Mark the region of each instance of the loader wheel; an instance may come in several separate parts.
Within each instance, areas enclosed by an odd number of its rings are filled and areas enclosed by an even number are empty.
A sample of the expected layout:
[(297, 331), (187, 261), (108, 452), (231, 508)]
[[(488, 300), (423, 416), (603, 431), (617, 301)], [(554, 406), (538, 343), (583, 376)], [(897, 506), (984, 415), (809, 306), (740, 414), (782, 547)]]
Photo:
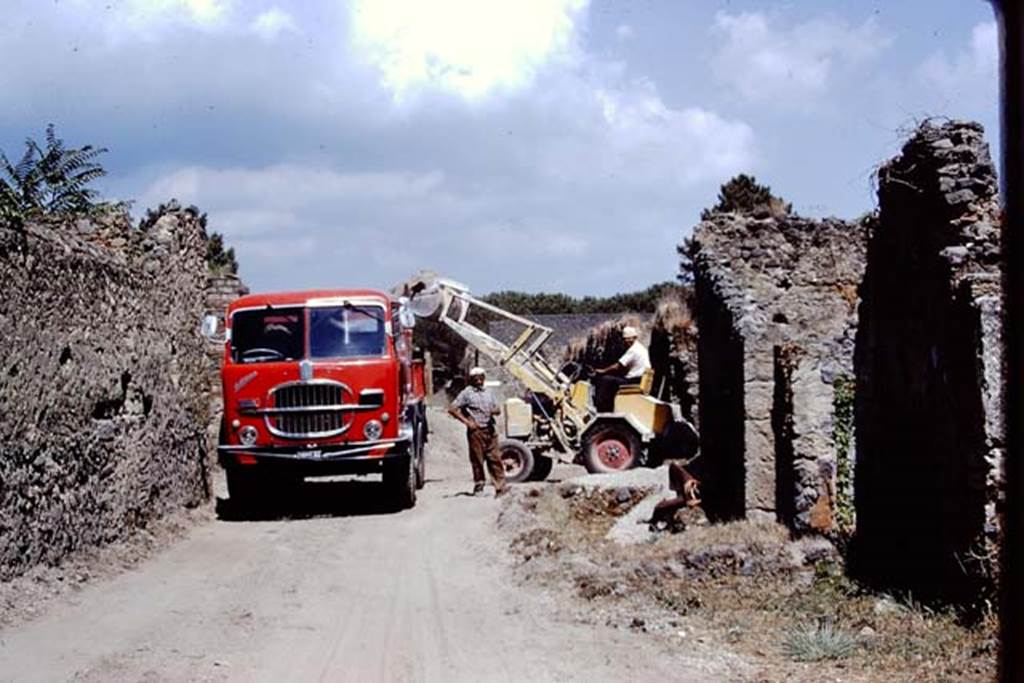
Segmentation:
[(530, 481), (543, 481), (548, 477), (553, 467), (554, 459), (547, 456), (534, 453), (534, 466), (529, 478)]
[(513, 439), (502, 439), (499, 443), (499, 450), (500, 458), (505, 470), (506, 481), (512, 483), (518, 483), (526, 481), (530, 478), (535, 466), (533, 453), (523, 442)]
[(584, 437), (582, 454), (583, 463), (589, 473), (606, 473), (627, 470), (633, 468), (639, 460), (641, 445), (639, 439), (628, 427), (618, 424), (610, 424), (597, 427)]

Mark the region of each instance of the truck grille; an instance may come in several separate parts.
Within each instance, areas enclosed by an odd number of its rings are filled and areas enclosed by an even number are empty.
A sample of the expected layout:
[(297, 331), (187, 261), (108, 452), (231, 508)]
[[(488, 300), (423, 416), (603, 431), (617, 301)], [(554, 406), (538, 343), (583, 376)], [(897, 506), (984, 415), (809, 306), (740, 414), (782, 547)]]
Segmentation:
[(343, 411), (341, 407), (351, 403), (352, 395), (351, 390), (345, 385), (335, 382), (317, 381), (319, 382), (288, 384), (279, 386), (273, 390), (274, 404), (273, 412), (267, 416), (268, 424), (272, 432), (282, 436), (306, 437), (335, 435), (344, 432), (351, 424), (353, 416), (352, 411)]

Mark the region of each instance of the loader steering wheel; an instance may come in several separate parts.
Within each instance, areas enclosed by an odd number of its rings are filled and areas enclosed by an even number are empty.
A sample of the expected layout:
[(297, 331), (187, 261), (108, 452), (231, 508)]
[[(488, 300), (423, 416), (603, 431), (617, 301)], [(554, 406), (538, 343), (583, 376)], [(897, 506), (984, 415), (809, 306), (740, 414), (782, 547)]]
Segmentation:
[(593, 373), (593, 368), (587, 364), (571, 361), (566, 363), (560, 368), (559, 372), (567, 377), (570, 383), (588, 379)]

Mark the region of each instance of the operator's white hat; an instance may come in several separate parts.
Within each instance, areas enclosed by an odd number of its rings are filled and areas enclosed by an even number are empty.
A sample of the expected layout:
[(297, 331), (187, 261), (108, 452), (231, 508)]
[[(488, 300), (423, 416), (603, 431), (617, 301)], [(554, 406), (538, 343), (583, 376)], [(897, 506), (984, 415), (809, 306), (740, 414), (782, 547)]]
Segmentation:
[(481, 367), (477, 366), (470, 369), (468, 373), (470, 377), (481, 375), (486, 375), (485, 370)]
[(636, 328), (632, 326), (625, 326), (622, 330), (622, 334), (623, 338), (638, 338), (638, 332)]

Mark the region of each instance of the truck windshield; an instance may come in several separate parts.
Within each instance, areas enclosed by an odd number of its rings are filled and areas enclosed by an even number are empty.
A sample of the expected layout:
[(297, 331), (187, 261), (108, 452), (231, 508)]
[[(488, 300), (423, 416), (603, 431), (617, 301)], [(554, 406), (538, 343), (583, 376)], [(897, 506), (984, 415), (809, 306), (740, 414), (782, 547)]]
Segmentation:
[(382, 356), (385, 350), (384, 308), (380, 306), (318, 307), (310, 309), (310, 358), (329, 358), (363, 356)]
[(303, 356), (304, 324), (303, 308), (269, 308), (258, 310), (238, 311), (233, 315), (231, 340), (232, 358), (235, 363), (255, 363), (299, 359)]

